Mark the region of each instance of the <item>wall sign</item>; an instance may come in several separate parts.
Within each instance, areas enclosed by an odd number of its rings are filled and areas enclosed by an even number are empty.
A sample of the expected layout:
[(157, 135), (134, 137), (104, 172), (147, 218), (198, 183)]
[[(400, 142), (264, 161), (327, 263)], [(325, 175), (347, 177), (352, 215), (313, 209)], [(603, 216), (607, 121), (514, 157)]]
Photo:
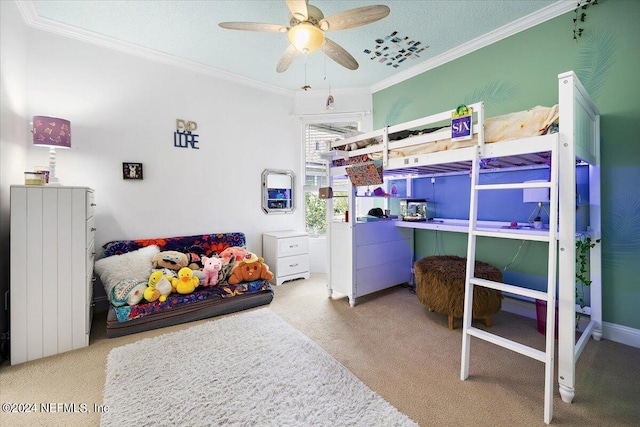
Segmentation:
[(460, 105), (452, 112), (451, 127), (451, 138), (453, 141), (464, 140), (472, 139), (472, 108), (470, 108), (465, 105)]
[(196, 146), (199, 142), (197, 139), (200, 135), (193, 133), (197, 128), (197, 123), (193, 121), (188, 121), (181, 119), (176, 119), (176, 130), (174, 133), (174, 147), (200, 149)]

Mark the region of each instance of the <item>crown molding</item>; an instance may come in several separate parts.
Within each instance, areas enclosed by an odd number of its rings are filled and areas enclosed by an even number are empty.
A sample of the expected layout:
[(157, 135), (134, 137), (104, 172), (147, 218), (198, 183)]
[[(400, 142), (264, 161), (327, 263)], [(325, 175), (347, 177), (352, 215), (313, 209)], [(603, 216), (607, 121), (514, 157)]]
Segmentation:
[(383, 80), (370, 86), (371, 92), (375, 93), (389, 87), (402, 82), (444, 64), (466, 55), (523, 31), (573, 10), (576, 8), (576, 0), (561, 0), (540, 10), (517, 20), (457, 47), (431, 59), (425, 61), (402, 72), (398, 73), (391, 77)]
[(262, 82), (244, 77), (196, 62), (188, 60), (169, 54), (135, 44), (99, 34), (70, 25), (43, 18), (39, 16), (32, 0), (15, 0), (26, 24), (30, 27), (60, 35), (139, 57), (152, 61), (178, 67), (202, 74), (247, 86), (256, 89), (265, 90), (280, 95), (293, 96), (295, 91), (282, 88)]

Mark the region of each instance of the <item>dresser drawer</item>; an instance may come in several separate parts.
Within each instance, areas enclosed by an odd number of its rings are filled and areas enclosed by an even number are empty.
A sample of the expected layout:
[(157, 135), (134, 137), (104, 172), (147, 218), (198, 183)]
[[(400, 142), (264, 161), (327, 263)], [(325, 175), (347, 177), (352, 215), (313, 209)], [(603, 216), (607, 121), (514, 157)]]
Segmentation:
[(93, 217), (96, 204), (95, 201), (95, 196), (93, 191), (87, 191), (86, 196), (86, 218), (90, 218)]
[(91, 217), (86, 222), (86, 246), (87, 248), (94, 242), (95, 238), (96, 227), (95, 224), (95, 218)]
[(93, 276), (93, 272), (95, 259), (95, 246), (93, 242), (92, 242), (87, 250), (86, 257), (86, 277), (91, 280)]
[(302, 255), (298, 255), (286, 257), (279, 258), (277, 262), (277, 269), (276, 269), (278, 277), (283, 277), (294, 274), (305, 272), (309, 271), (309, 258), (307, 253)]
[(308, 253), (308, 236), (301, 236), (297, 237), (284, 238), (278, 239), (277, 246), (278, 244), (277, 257), (284, 257), (293, 255), (304, 254)]

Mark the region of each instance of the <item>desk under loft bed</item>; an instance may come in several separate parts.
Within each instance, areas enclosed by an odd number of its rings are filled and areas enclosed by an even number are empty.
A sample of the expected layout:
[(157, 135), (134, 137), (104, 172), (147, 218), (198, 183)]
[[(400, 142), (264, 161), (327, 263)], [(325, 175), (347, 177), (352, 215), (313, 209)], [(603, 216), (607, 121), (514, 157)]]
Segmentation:
[[(558, 75), (559, 93), (558, 104), (548, 110), (532, 112), (543, 116), (544, 126), (529, 126), (522, 120), (531, 110), (485, 120), (483, 102), (470, 105), (474, 114), (473, 139), (465, 141), (451, 141), (451, 129), (436, 127), (451, 118), (452, 110), (334, 142), (324, 157), (330, 160), (327, 170), (330, 186), (337, 177), (345, 177), (349, 167), (382, 161), (385, 177), (404, 176), (425, 176), (450, 172), (470, 172), (469, 220), (465, 225), (456, 224), (457, 229), (466, 227), (468, 240), (462, 351), (461, 379), (465, 380), (469, 374), (471, 335), (545, 363), (544, 422), (550, 423), (553, 413), (554, 336), (556, 300), (558, 305), (558, 378), (560, 395), (565, 402), (571, 402), (575, 395), (575, 364), (590, 337), (600, 340), (602, 333), (601, 286), (601, 252), (599, 244), (590, 250), (590, 321), (576, 343), (575, 248), (576, 234), (576, 165), (589, 165), (590, 235), (593, 240), (601, 238), (600, 195), (600, 159), (599, 112), (575, 74), (570, 71)], [(329, 249), (328, 289), (330, 297), (334, 290), (348, 296), (352, 307), (358, 297), (409, 281), (413, 254), (413, 228), (447, 227), (446, 223), (414, 225), (398, 221), (360, 222), (355, 214), (356, 191), (348, 191), (350, 218), (342, 222), (334, 221), (331, 199), (327, 205)], [(471, 326), (473, 286), (483, 286), (526, 297), (545, 301), (547, 305), (547, 327), (545, 351), (540, 351)], [(545, 292), (476, 278), (473, 270), (476, 257), (476, 240), (478, 236), (546, 242), (548, 246), (547, 288)], [(550, 197), (549, 224), (559, 224), (544, 230), (507, 230), (478, 222), (478, 199), (485, 190), (508, 190), (530, 188), (548, 189)], [(479, 172), (482, 167), (506, 172), (534, 165), (547, 165), (550, 179), (544, 182), (515, 182), (504, 184), (479, 184)], [(504, 122), (507, 117), (514, 119), (515, 123)], [(510, 127), (514, 132), (501, 132)]]

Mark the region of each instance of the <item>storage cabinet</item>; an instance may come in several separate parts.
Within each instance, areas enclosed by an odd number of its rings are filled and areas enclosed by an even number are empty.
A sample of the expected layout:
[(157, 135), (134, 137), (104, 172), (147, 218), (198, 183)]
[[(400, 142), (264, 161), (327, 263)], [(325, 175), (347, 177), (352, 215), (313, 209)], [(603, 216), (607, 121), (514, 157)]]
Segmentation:
[(279, 286), (286, 281), (301, 278), (307, 279), (310, 277), (309, 268), (309, 247), (308, 236), (306, 232), (290, 231), (277, 231), (263, 234), (263, 257), (270, 268), (274, 275), (272, 282)]
[(339, 222), (332, 223), (330, 229), (330, 262), (328, 286), (329, 297), (335, 291), (348, 296), (350, 305), (355, 306), (356, 298), (410, 281), (412, 277), (413, 247), (413, 232), (396, 226), (394, 220), (379, 220), (381, 221), (359, 223)]
[(96, 229), (94, 215), (95, 202), (93, 190), (86, 187), (46, 186), (16, 186), (10, 188), (11, 215), (10, 240), (11, 257), (10, 266), (10, 332), (11, 364), (16, 364), (87, 346), (89, 342), (92, 317), (93, 266), (95, 257), (94, 240)]

